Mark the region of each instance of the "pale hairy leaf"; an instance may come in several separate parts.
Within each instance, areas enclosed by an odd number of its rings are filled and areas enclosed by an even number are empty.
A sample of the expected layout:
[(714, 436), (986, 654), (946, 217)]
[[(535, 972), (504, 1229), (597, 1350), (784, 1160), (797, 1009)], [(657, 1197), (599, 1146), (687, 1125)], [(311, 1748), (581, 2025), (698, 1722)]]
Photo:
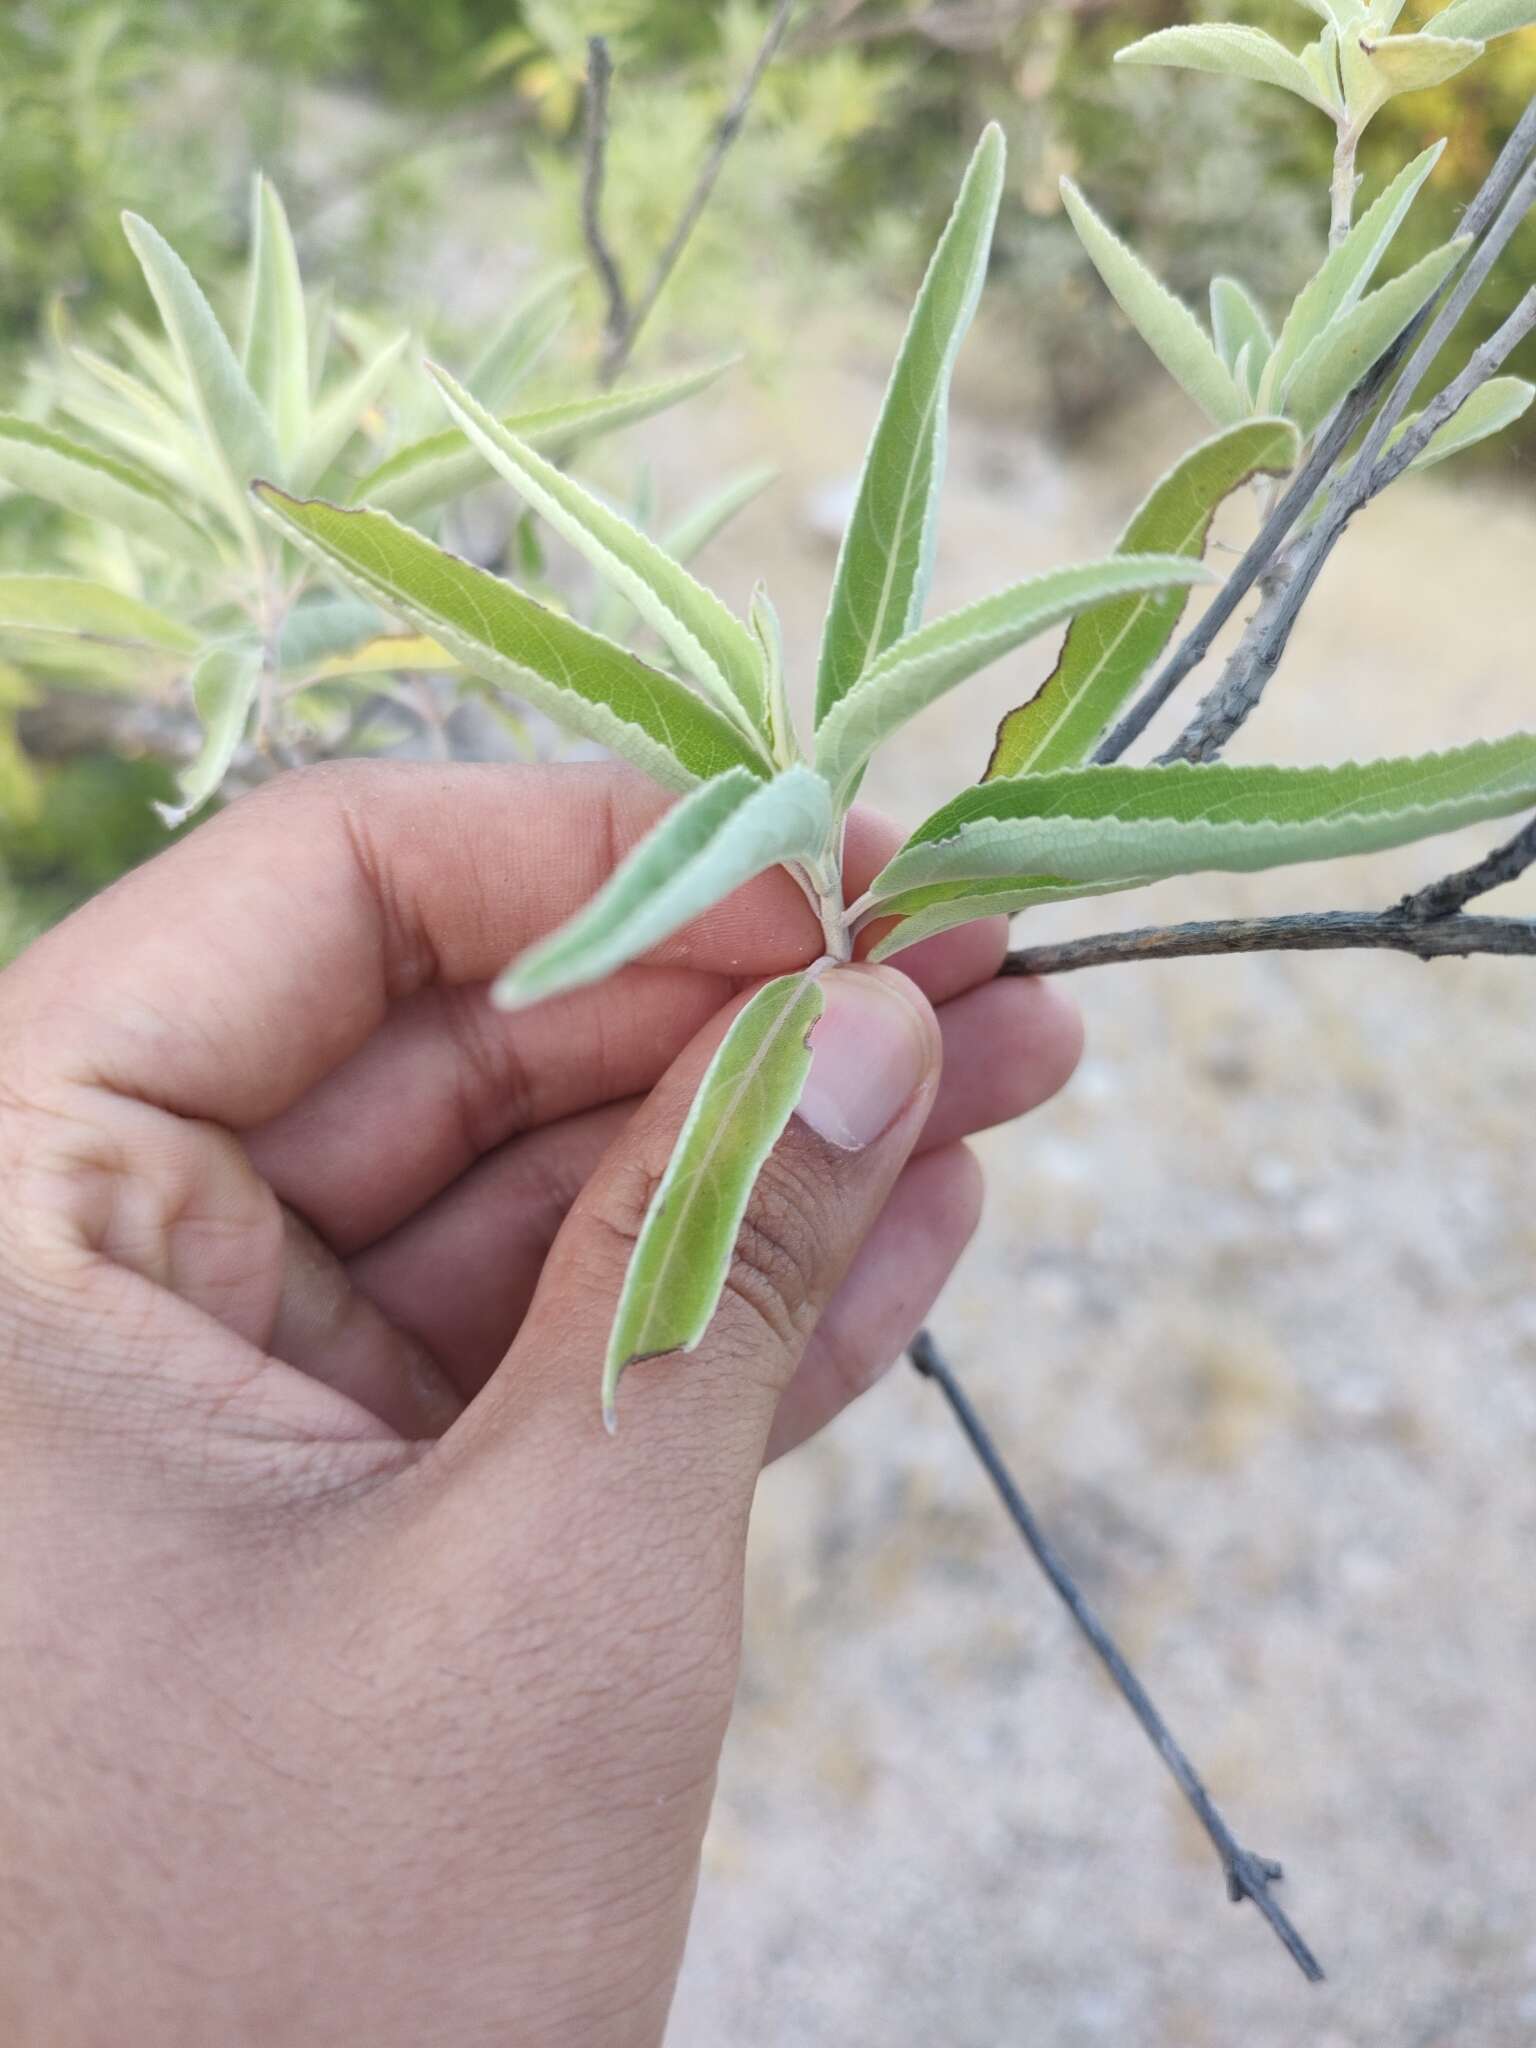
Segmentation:
[[(696, 502), (661, 537), (662, 552), (685, 567), (735, 516), (777, 478), (779, 470), (765, 466), (749, 470)], [(622, 594), (611, 586), (604, 588), (592, 618), (593, 627), (611, 638), (623, 638), (632, 625), (635, 609)], [(636, 508), (633, 523), (646, 529), (648, 522)]]
[(1479, 40), (1417, 33), (1377, 40), (1362, 35), (1359, 45), (1378, 83), (1379, 97), (1369, 102), (1373, 107), (1392, 97), (1440, 85), (1472, 65), (1484, 54), (1485, 44)]
[(879, 908), (878, 920), (895, 917), (899, 921), (872, 947), (867, 957), (877, 963), (894, 958), (911, 946), (965, 924), (998, 916), (1011, 917), (1044, 904), (1126, 891), (1149, 885), (1150, 878), (1125, 877), (1096, 883), (1072, 883), (1045, 876), (1009, 876), (985, 880), (945, 883), (909, 890)]
[(391, 337), (339, 385), (323, 396), (313, 410), (312, 422), (293, 470), (299, 489), (310, 489), (319, 483), (353, 437), (364, 427), (366, 415), (379, 403), (395, 374), (411, 338), (404, 330)]
[(965, 792), (928, 819), (881, 874), (869, 892), (877, 904), (908, 889), (936, 883), (1024, 875), (1097, 882), (1129, 874), (1150, 878), (1208, 871), (1248, 871), (1388, 848), (1536, 804), (1536, 735), (1519, 733), (1437, 754), (1310, 768), (1214, 765), (1096, 766), (989, 782)]
[(1258, 29), (1227, 24), (1170, 27), (1148, 35), (1116, 52), (1116, 63), (1182, 68), (1276, 85), (1325, 110), (1330, 109), (1300, 59), (1270, 35)]
[(755, 1181), (800, 1099), (811, 1066), (810, 1035), (825, 1006), (820, 981), (804, 972), (769, 981), (739, 1012), (708, 1067), (647, 1213), (627, 1271), (610, 1339), (603, 1382), (604, 1418), (612, 1430), (618, 1381), (629, 1364), (667, 1352), (692, 1350), (704, 1335), (724, 1290), (738, 1234)]
[(416, 672), (452, 673), (462, 669), (463, 664), (428, 635), (402, 632), (384, 632), (324, 658), (309, 669), (304, 680), (312, 685), (347, 677)]
[(745, 883), (786, 860), (814, 858), (827, 850), (834, 823), (829, 789), (810, 769), (797, 765), (766, 783), (745, 769), (730, 770), (686, 795), (627, 856), (596, 896), (556, 932), (517, 959), (494, 984), (492, 1000), (508, 1011), (595, 982), (650, 951)]
[(295, 499), (269, 486), (260, 486), (255, 497), (280, 531), (363, 595), (433, 639), (472, 673), (503, 686), (568, 729), (614, 750), (670, 789), (681, 791), (737, 765), (764, 775), (767, 764), (738, 729), (684, 684), (532, 599), (493, 575), (453, 556), (383, 513)]
[(495, 471), (513, 485), (524, 501), (624, 594), (650, 627), (663, 639), (685, 671), (713, 697), (727, 716), (767, 744), (766, 710), (757, 651), (750, 632), (717, 597), (623, 517), (508, 431), (440, 367), (428, 367), (457, 423)]
[[(482, 454), (461, 430), (452, 428), (407, 445), (363, 477), (350, 494), (352, 502), (364, 502), (402, 518), (418, 518), (484, 481), (489, 470)], [(533, 447), (565, 450), (663, 411), (710, 386), (735, 358), (662, 381), (503, 416), (501, 424)]]
[[(1263, 314), (1244, 286), (1233, 278), (1220, 276), (1211, 281), (1210, 294), (1213, 339), (1219, 354), (1241, 388), (1247, 389), (1267, 361), (1275, 342)], [(1239, 372), (1239, 359), (1246, 354), (1246, 368)]]
[(887, 650), (823, 721), (816, 738), (815, 764), (835, 790), (840, 807), (846, 805), (871, 754), (910, 719), (949, 690), (1038, 634), (1104, 598), (1210, 580), (1199, 563), (1167, 554), (1128, 554), (1040, 575), (920, 628)]
[(1300, 53), (1300, 61), (1312, 80), (1319, 104), (1325, 106), (1336, 122), (1344, 113), (1344, 94), (1338, 59), (1339, 30), (1332, 21), (1325, 26), (1321, 36)]
[(581, 266), (569, 266), (536, 283), (475, 359), (463, 382), (491, 412), (502, 413), (570, 319), (575, 282), (582, 276)]
[(1249, 402), (1194, 314), (1167, 290), (1099, 217), (1070, 178), (1061, 179), (1063, 201), (1084, 248), (1118, 305), (1169, 373), (1216, 425), (1234, 425), (1250, 412)]
[[(1172, 585), (1101, 602), (1072, 621), (1057, 667), (1038, 692), (1001, 722), (985, 779), (1075, 765), (1085, 760), (1134, 687), (1167, 645), (1187, 603), (1187, 588)], [(1294, 425), (1277, 419), (1258, 419), (1224, 431), (1198, 446), (1154, 486), (1117, 543), (1117, 553), (1132, 557), (1148, 554), (1203, 556), (1215, 511), (1227, 496), (1256, 474), (1287, 475), (1300, 457), (1300, 437)]]
[(149, 473), (32, 422), (0, 414), (0, 480), (86, 518), (99, 519), (152, 542), (176, 556), (206, 560), (211, 544), (202, 529), (181, 512), (167, 488)]
[(189, 628), (152, 607), (99, 582), (66, 575), (34, 574), (0, 574), (0, 630), (45, 633), (85, 638), (115, 646), (188, 656), (201, 645), (199, 636)]
[[(1478, 388), (1434, 434), (1410, 467), (1423, 470), (1505, 430), (1523, 416), (1536, 396), (1536, 385), (1515, 376), (1493, 378)], [(1413, 427), (1419, 415), (1410, 415), (1395, 429), (1387, 444), (1387, 451)]]
[(308, 317), (296, 250), (282, 199), (271, 181), (259, 172), (253, 181), (251, 254), (249, 264), (243, 362), (250, 385), (270, 418), (284, 463), (292, 463), (303, 445), (309, 422), (310, 396)]
[(852, 513), (841, 542), (820, 650), (816, 697), (816, 722), (822, 722), (887, 648), (913, 629), (921, 616), (932, 568), (938, 499), (945, 462), (949, 392), (953, 368), (984, 284), (1004, 175), (1005, 147), (1001, 129), (992, 123), (982, 136), (915, 301), (866, 454)]
[(788, 699), (782, 627), (778, 614), (763, 583), (759, 582), (754, 589), (749, 611), (749, 624), (760, 651), (768, 711), (773, 759), (781, 766), (788, 766), (800, 759), (800, 746)]
[(246, 731), (261, 679), (262, 651), (255, 643), (220, 643), (208, 649), (196, 665), (191, 680), (193, 699), (203, 727), (203, 741), (196, 759), (178, 776), (179, 803), (154, 806), (170, 827), (178, 826), (216, 795)]
[(1272, 394), (1283, 392), (1294, 365), (1339, 316), (1353, 308), (1367, 289), (1416, 196), (1444, 152), (1443, 138), (1422, 152), (1397, 175), (1328, 256), (1296, 298), (1284, 323), (1260, 388), (1260, 401), (1267, 403)]
[(133, 213), (123, 215), (124, 230), (143, 271), (190, 392), (193, 406), (210, 448), (219, 455), (236, 494), (242, 494), (252, 477), (275, 474), (280, 460), (273, 428), (209, 303), (184, 262), (151, 224)]
[(1427, 32), (1436, 37), (1466, 38), (1488, 40), (1536, 25), (1536, 0), (1454, 0), (1452, 5), (1433, 17), (1427, 25)]
[(1368, 372), (1425, 305), (1434, 297), (1471, 244), (1464, 236), (1425, 256), (1408, 270), (1372, 292), (1336, 320), (1304, 351), (1289, 377), (1281, 399), (1283, 410), (1310, 435)]

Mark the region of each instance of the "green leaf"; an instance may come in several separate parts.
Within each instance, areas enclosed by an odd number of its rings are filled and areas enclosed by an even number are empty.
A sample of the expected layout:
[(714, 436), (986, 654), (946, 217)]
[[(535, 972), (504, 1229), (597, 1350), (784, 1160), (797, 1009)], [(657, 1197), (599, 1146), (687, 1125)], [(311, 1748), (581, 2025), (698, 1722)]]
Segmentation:
[(794, 767), (766, 784), (745, 769), (732, 769), (684, 797), (627, 857), (596, 896), (564, 926), (512, 964), (493, 987), (492, 1000), (508, 1011), (595, 982), (649, 951), (750, 880), (784, 861), (814, 858), (827, 849), (834, 823), (828, 785), (806, 767)]
[(168, 491), (151, 475), (46, 428), (13, 416), (0, 415), (0, 480), (86, 518), (102, 520), (152, 542), (179, 557), (206, 557), (210, 545), (204, 531), (181, 513)]
[(281, 197), (270, 180), (258, 172), (253, 183), (253, 219), (243, 363), (251, 387), (271, 421), (283, 461), (292, 462), (303, 444), (309, 425), (310, 383), (307, 312), (296, 250)]
[(1071, 179), (1061, 179), (1063, 201), (1087, 253), (1122, 310), (1173, 378), (1217, 425), (1234, 425), (1249, 413), (1249, 403), (1194, 314), (1158, 282), (1133, 253), (1097, 215)]
[[(1536, 396), (1536, 385), (1516, 376), (1493, 378), (1477, 389), (1445, 424), (1438, 429), (1410, 466), (1416, 470), (1426, 469), (1502, 431), (1522, 417)], [(1388, 440), (1388, 450), (1414, 425), (1419, 415), (1414, 414), (1402, 421)]]
[(1358, 117), (1399, 95), (1436, 86), (1459, 74), (1483, 56), (1485, 45), (1479, 40), (1444, 37), (1437, 34), (1414, 34), (1375, 40), (1360, 35), (1357, 45), (1367, 60), (1377, 85), (1374, 94), (1360, 96), (1365, 102), (1357, 107), (1355, 97), (1351, 97), (1351, 109)]
[(254, 495), (281, 531), (357, 590), (432, 638), (472, 672), (505, 687), (569, 729), (616, 751), (670, 789), (683, 790), (739, 764), (761, 776), (764, 762), (737, 728), (682, 684), (497, 578), (446, 552), (383, 513), (339, 508), (319, 500), (302, 501), (263, 485)]
[(1432, 18), (1426, 27), (1433, 36), (1489, 40), (1536, 24), (1536, 0), (1454, 0), (1454, 4)]
[(294, 472), (300, 490), (316, 486), (364, 423), (364, 417), (378, 402), (394, 376), (411, 337), (404, 330), (389, 339), (345, 381), (319, 401)]
[(1470, 238), (1461, 237), (1430, 253), (1396, 278), (1377, 288), (1332, 324), (1301, 354), (1281, 396), (1282, 408), (1310, 435), (1352, 390), (1437, 292), (1470, 246)]
[(979, 143), (914, 305), (865, 458), (853, 512), (840, 547), (819, 657), (815, 716), (819, 725), (887, 648), (913, 629), (921, 616), (932, 568), (937, 502), (945, 462), (948, 396), (954, 364), (982, 290), (1003, 183), (1005, 147), (1001, 129), (992, 123)]
[(1147, 885), (1152, 878), (1123, 877), (1095, 884), (1066, 882), (1047, 876), (1012, 876), (1003, 878), (932, 885), (925, 889), (912, 889), (880, 907), (875, 920), (896, 916), (899, 922), (868, 952), (869, 961), (878, 963), (894, 957), (911, 946), (965, 924), (1000, 915), (1010, 917), (1048, 903), (1126, 891)]
[[(1246, 389), (1262, 370), (1274, 346), (1274, 339), (1262, 312), (1246, 289), (1235, 279), (1223, 276), (1213, 279), (1210, 289), (1213, 338), (1218, 352), (1240, 387)], [(1247, 350), (1246, 374), (1239, 374), (1239, 360)]]
[(87, 638), (120, 647), (186, 656), (196, 651), (201, 641), (192, 630), (153, 608), (100, 583), (65, 575), (0, 574), (0, 630), (37, 632)]
[(1262, 30), (1226, 24), (1170, 27), (1150, 34), (1116, 52), (1116, 63), (1181, 68), (1273, 84), (1329, 112), (1331, 107), (1298, 57)]
[[(1073, 620), (1055, 670), (1035, 696), (1003, 719), (985, 779), (1075, 765), (1084, 761), (1125, 700), (1168, 643), (1187, 603), (1187, 588), (1152, 589), (1099, 604)], [(1131, 557), (1148, 553), (1202, 557), (1216, 509), (1229, 494), (1256, 474), (1285, 475), (1296, 465), (1301, 437), (1289, 422), (1270, 419), (1246, 422), (1205, 441), (1155, 485), (1121, 536), (1116, 552)]]
[(1339, 317), (1355, 306), (1368, 286), (1417, 195), (1445, 150), (1443, 138), (1422, 152), (1397, 175), (1326, 259), (1292, 304), (1260, 387), (1260, 403), (1268, 404), (1275, 393), (1283, 393), (1292, 370), (1307, 350)]
[(950, 689), (1034, 636), (1104, 598), (1208, 580), (1206, 571), (1196, 562), (1167, 555), (1124, 555), (1035, 577), (922, 627), (891, 647), (866, 673), (862, 681), (834, 707), (817, 734), (815, 764), (834, 789), (840, 809), (846, 805), (869, 756), (903, 724)]
[[(761, 466), (744, 473), (695, 503), (661, 538), (662, 551), (675, 562), (686, 566), (741, 510), (779, 477), (778, 469)], [(628, 600), (610, 586), (603, 591), (592, 619), (593, 626), (609, 638), (622, 639), (630, 628), (635, 613)], [(648, 522), (636, 510), (633, 521), (644, 529)]]
[(927, 820), (875, 881), (870, 894), (875, 903), (927, 884), (1013, 876), (1099, 882), (1131, 874), (1145, 879), (1213, 870), (1243, 872), (1388, 848), (1527, 807), (1536, 801), (1536, 735), (1519, 733), (1437, 754), (1312, 768), (1186, 764), (1088, 767), (990, 782), (963, 793)]
[[(403, 447), (368, 474), (351, 490), (351, 500), (414, 519), (484, 481), (488, 469), (483, 456), (459, 429), (449, 429)], [(729, 360), (657, 383), (505, 416), (502, 425), (533, 446), (566, 450), (582, 442), (659, 413), (710, 386), (730, 365)]]
[(168, 827), (178, 827), (217, 793), (244, 735), (260, 682), (263, 656), (259, 647), (251, 643), (223, 643), (208, 648), (191, 675), (193, 699), (204, 729), (203, 744), (195, 761), (177, 777), (181, 803), (170, 805), (159, 803), (154, 806)]
[(1338, 57), (1340, 30), (1331, 20), (1325, 26), (1321, 36), (1302, 51), (1300, 61), (1312, 80), (1319, 104), (1326, 106), (1336, 124), (1345, 112), (1345, 99)]
[(574, 284), (582, 274), (581, 266), (570, 266), (535, 284), (477, 357), (463, 382), (491, 412), (502, 412), (569, 321)]
[(145, 276), (190, 391), (193, 405), (209, 446), (220, 455), (240, 504), (250, 479), (276, 472), (280, 459), (272, 427), (210, 305), (182, 259), (148, 222), (131, 213), (123, 214), (124, 229)]
[(615, 1397), (621, 1374), (637, 1360), (697, 1346), (715, 1313), (728, 1276), (738, 1232), (759, 1173), (797, 1106), (811, 1066), (810, 1036), (826, 1001), (818, 981), (805, 973), (769, 981), (737, 1015), (704, 1075), (666, 1170), (655, 1192), (628, 1268), (607, 1352), (603, 1386), (604, 1419), (611, 1432), (615, 1424)]
[(768, 710), (772, 755), (777, 764), (784, 768), (800, 760), (800, 747), (788, 699), (785, 670), (782, 625), (765, 586), (761, 581), (755, 586), (749, 610), (749, 624), (760, 652)]
[(519, 491), (520, 496), (627, 597), (644, 620), (662, 637), (684, 669), (716, 699), (724, 713), (767, 744), (766, 706), (756, 648), (750, 633), (723, 603), (635, 527), (505, 429), (441, 368), (428, 367), (455, 419), (489, 464)]

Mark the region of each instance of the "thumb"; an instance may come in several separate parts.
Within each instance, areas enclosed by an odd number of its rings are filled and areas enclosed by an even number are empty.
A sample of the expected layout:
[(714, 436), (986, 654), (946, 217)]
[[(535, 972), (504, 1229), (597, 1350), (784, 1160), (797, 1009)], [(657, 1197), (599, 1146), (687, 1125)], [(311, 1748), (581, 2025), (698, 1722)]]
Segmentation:
[(610, 1150), (558, 1233), (518, 1342), (499, 1373), (492, 1430), (539, 1441), (541, 1457), (590, 1459), (606, 1494), (630, 1466), (661, 1467), (670, 1497), (686, 1472), (704, 1472), (714, 1493), (731, 1472), (749, 1498), (777, 1406), (824, 1308), (875, 1222), (927, 1119), (939, 1076), (942, 1043), (933, 1010), (915, 984), (891, 967), (830, 969), (822, 980), (825, 1007), (810, 1036), (812, 1060), (802, 1099), (752, 1190), (718, 1309), (696, 1351), (638, 1363), (626, 1374), (617, 1445), (603, 1435), (598, 1401), (602, 1362), (630, 1255), (702, 1075), (731, 1021), (724, 1013), (698, 1034)]

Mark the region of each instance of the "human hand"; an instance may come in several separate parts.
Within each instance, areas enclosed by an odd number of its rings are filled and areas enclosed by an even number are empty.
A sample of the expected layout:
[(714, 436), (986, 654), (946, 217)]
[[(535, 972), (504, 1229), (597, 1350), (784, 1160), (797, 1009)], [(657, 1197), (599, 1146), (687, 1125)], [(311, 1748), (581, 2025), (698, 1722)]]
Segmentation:
[[(308, 771), (243, 801), (36, 943), (0, 980), (0, 2028), (15, 2048), (557, 2043), (606, 2048), (659, 2040), (678, 1965), (736, 1669), (746, 1519), (761, 1462), (820, 1427), (901, 1352), (974, 1227), (980, 1185), (963, 1136), (1031, 1108), (1065, 1080), (1079, 1048), (1074, 1013), (1044, 985), (994, 981), (1003, 928), (974, 925), (912, 950), (904, 969), (834, 971), (807, 1095), (756, 1190), (722, 1307), (697, 1353), (633, 1370), (616, 1441), (599, 1421), (600, 1364), (629, 1249), (696, 1082), (741, 992), (819, 951), (814, 917), (785, 875), (769, 874), (614, 981), (507, 1018), (490, 1009), (485, 985), (511, 955), (576, 909), (665, 805), (648, 784), (609, 767), (501, 769), (356, 766)], [(896, 837), (867, 813), (850, 831), (850, 884), (861, 889)]]

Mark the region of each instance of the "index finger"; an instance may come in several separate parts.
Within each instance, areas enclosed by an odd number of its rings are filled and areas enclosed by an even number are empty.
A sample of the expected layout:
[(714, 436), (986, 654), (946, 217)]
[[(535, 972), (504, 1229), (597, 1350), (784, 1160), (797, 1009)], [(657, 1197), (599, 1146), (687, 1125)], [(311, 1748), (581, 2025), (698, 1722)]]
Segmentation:
[[(580, 907), (668, 805), (667, 795), (629, 770), (604, 764), (501, 767), (344, 762), (299, 772), (254, 793), (109, 890), (31, 947), (0, 981), (0, 1007), (42, 1078), (104, 1086), (186, 1116), (243, 1130), (276, 1116), (369, 1039), (394, 1003), (433, 982), (481, 982)], [(817, 921), (791, 879), (777, 870), (744, 887), (652, 955), (717, 974), (774, 975), (811, 958), (820, 947)]]

